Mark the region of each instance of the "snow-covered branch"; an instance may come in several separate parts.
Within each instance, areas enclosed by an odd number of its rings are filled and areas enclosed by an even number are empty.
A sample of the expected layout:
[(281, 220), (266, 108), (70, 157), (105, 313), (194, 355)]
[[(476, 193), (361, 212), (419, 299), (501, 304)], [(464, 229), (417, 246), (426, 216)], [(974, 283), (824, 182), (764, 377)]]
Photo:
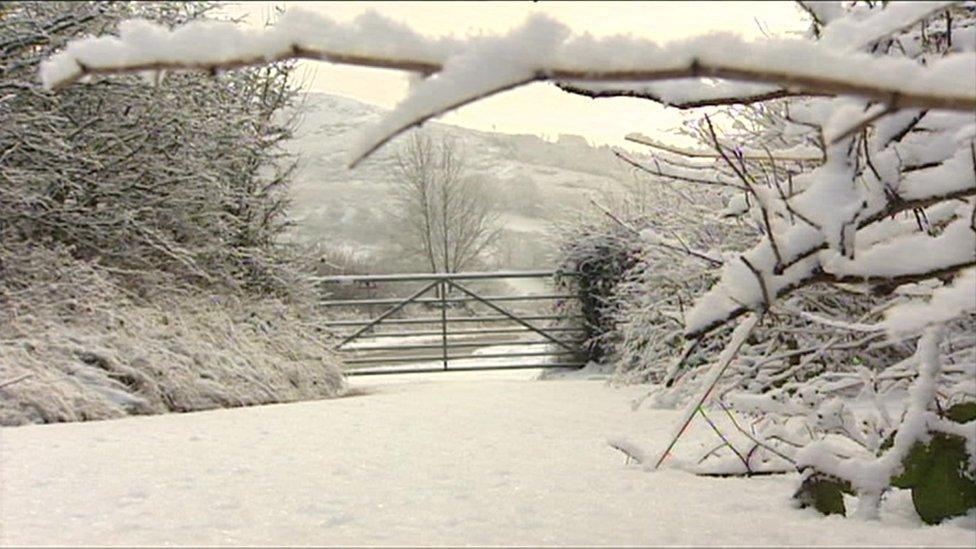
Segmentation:
[(172, 30), (138, 20), (121, 25), (119, 37), (82, 38), (43, 64), (40, 77), (47, 87), (63, 86), (86, 75), (149, 70), (201, 69), (217, 70), (294, 58), (309, 58), (438, 74), (418, 84), (401, 104), (367, 134), (355, 153), (353, 164), (402, 131), (448, 111), (496, 93), (542, 79), (566, 82), (646, 82), (705, 77), (777, 85), (801, 93), (857, 96), (898, 108), (941, 109), (968, 111), (976, 110), (976, 76), (967, 76), (976, 59), (973, 53), (952, 54), (923, 66), (910, 60), (845, 51), (802, 40), (770, 40), (756, 44), (732, 35), (711, 35), (663, 45), (648, 40), (618, 36), (603, 38), (572, 35), (564, 25), (538, 15), (505, 36), (476, 38), (465, 41), (426, 39), (401, 26), (373, 14), (345, 25), (326, 18), (297, 10), (287, 13), (276, 26), (263, 30), (241, 29), (230, 24), (194, 23)]
[[(814, 147), (804, 146), (798, 146), (790, 149), (769, 151), (759, 150), (743, 147), (736, 147), (735, 152), (738, 157), (744, 160), (752, 160), (761, 162), (794, 161), (818, 162), (823, 160), (823, 152)], [(700, 149), (700, 150), (676, 147), (653, 139), (647, 136), (637, 133), (632, 133), (625, 136), (625, 140), (682, 156), (694, 158), (721, 158), (721, 154), (713, 150)]]

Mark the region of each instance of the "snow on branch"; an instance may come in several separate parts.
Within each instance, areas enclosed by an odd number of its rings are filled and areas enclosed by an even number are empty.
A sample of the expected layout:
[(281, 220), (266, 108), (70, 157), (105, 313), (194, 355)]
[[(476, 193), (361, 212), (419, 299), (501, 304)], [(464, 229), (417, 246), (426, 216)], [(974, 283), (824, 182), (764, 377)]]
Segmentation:
[(299, 10), (286, 11), (272, 28), (252, 29), (231, 22), (198, 20), (172, 30), (156, 23), (140, 19), (124, 21), (119, 25), (118, 36), (89, 37), (71, 41), (64, 50), (40, 64), (40, 78), (45, 87), (57, 89), (92, 74), (112, 74), (158, 70), (194, 70), (217, 71), (293, 59), (321, 60), (333, 63), (405, 70), (429, 74), (440, 70), (443, 62), (461, 44), (451, 39), (427, 39), (402, 25), (369, 12), (348, 23), (342, 24), (317, 14)]
[(924, 66), (907, 58), (875, 57), (868, 54), (841, 50), (803, 40), (781, 38), (752, 43), (730, 34), (712, 34), (663, 45), (644, 39), (622, 36), (602, 38), (572, 34), (566, 26), (543, 16), (534, 16), (505, 36), (475, 38), (464, 41), (427, 39), (398, 24), (372, 13), (346, 24), (298, 10), (287, 13), (276, 26), (266, 29), (239, 29), (228, 23), (194, 23), (172, 30), (143, 21), (130, 21), (120, 26), (120, 37), (87, 38), (71, 42), (66, 49), (41, 65), (41, 79), (47, 87), (64, 86), (86, 75), (169, 69), (203, 69), (212, 71), (298, 58), (437, 74), (420, 83), (391, 113), (368, 131), (354, 152), (353, 165), (398, 134), (433, 117), (494, 94), (535, 81), (548, 80), (582, 82), (648, 82), (707, 77), (779, 86), (793, 93), (860, 96), (896, 108), (941, 109), (967, 111), (976, 110), (976, 77), (971, 69), (976, 61), (976, 53), (954, 53)]
[[(845, 200), (843, 193), (851, 188), (835, 172), (837, 166), (825, 165), (799, 178), (814, 181), (815, 185), (797, 196), (792, 206), (798, 212), (803, 212), (822, 228), (833, 227), (825, 231), (803, 223), (776, 232), (775, 238), (784, 246), (780, 257), (775, 256), (768, 236), (743, 256), (761, 271), (775, 298), (786, 295), (798, 288), (818, 282), (903, 284), (949, 274), (976, 265), (976, 231), (970, 228), (972, 207), (961, 201), (955, 218), (940, 235), (914, 234), (859, 253), (855, 259), (851, 248), (846, 255), (841, 248), (848, 244), (841, 236), (850, 229), (857, 231), (891, 218), (897, 214), (944, 202), (968, 199), (976, 194), (976, 165), (971, 146), (958, 147), (955, 155), (935, 166), (906, 173), (897, 191), (879, 189), (874, 196), (854, 193)], [(764, 299), (752, 282), (755, 277), (738, 262), (728, 262), (723, 272), (722, 281), (702, 296), (687, 316), (686, 337), (697, 338), (761, 305)], [(854, 211), (847, 212), (841, 207), (845, 204)]]
[(950, 285), (936, 290), (932, 293), (931, 300), (925, 303), (913, 302), (901, 304), (889, 310), (885, 316), (884, 326), (893, 334), (916, 332), (931, 325), (937, 325), (953, 319), (966, 312), (976, 315), (976, 269), (970, 269), (960, 273)]
[(868, 46), (891, 35), (914, 25), (920, 21), (959, 2), (955, 1), (932, 1), (928, 2), (895, 2), (880, 10), (876, 10), (866, 18), (858, 18), (852, 13), (832, 21), (824, 29), (821, 36), (821, 41), (829, 46), (841, 49), (854, 50)]

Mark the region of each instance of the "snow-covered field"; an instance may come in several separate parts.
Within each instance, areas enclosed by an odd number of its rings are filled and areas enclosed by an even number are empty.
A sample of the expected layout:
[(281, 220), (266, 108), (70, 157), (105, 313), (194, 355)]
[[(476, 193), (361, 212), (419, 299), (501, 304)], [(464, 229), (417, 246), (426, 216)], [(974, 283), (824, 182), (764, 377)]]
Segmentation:
[[(606, 445), (607, 436), (624, 436), (652, 447), (664, 444), (677, 412), (643, 409), (633, 413), (629, 401), (643, 390), (639, 387), (610, 388), (601, 380), (574, 378), (535, 382), (536, 371), (459, 373), (360, 378), (352, 380), (353, 396), (330, 400), (116, 420), (0, 429), (0, 544), (7, 545), (589, 545), (894, 545), (973, 546), (974, 526), (971, 517), (936, 527), (923, 526), (914, 516), (907, 493), (896, 493), (884, 503), (881, 522), (821, 516), (789, 506), (795, 476), (742, 479), (701, 478), (680, 471), (644, 472)], [(682, 446), (709, 435), (699, 429)]]

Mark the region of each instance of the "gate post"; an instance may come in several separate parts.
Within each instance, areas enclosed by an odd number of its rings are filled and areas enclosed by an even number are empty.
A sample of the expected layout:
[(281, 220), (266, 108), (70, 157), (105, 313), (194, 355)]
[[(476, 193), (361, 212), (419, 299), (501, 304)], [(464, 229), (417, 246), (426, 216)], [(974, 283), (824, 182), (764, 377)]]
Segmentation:
[(441, 300), (442, 348), (442, 353), (443, 369), (448, 371), (448, 352), (447, 329), (447, 305), (446, 296), (448, 288), (446, 280), (442, 280), (439, 287)]

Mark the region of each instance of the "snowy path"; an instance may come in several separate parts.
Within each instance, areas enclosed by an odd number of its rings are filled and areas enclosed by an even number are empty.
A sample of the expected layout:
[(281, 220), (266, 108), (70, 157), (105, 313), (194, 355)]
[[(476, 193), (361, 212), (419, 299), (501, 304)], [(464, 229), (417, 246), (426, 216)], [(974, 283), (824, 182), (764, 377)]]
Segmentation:
[(650, 410), (630, 412), (629, 399), (639, 388), (614, 389), (594, 380), (529, 381), (532, 371), (357, 379), (352, 382), (368, 394), (335, 400), (86, 423), (0, 429), (0, 542), (4, 545), (42, 544), (317, 545), (568, 545), (788, 545), (972, 545), (974, 531), (960, 524), (926, 528), (910, 517), (910, 503), (903, 493), (888, 504), (882, 523), (819, 516), (788, 506), (795, 478), (706, 479), (675, 471), (645, 474), (605, 444), (607, 435), (624, 434), (647, 444), (662, 444), (676, 413)]

